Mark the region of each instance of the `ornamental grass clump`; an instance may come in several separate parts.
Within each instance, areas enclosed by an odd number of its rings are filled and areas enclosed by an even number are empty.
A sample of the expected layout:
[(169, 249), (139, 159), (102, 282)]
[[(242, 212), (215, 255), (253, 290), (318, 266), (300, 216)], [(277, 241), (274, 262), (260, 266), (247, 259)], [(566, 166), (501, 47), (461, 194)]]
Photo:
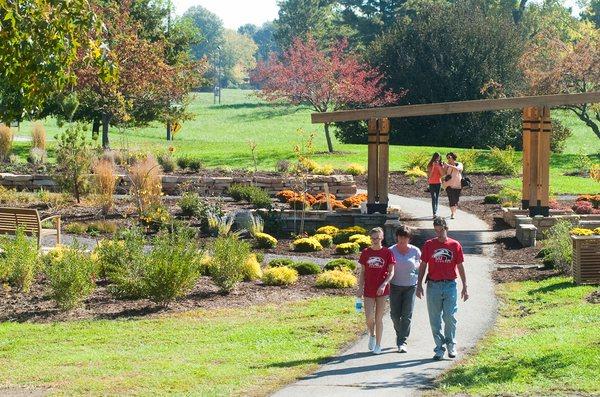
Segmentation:
[(319, 241), (311, 237), (306, 238), (301, 238), (297, 239), (292, 242), (292, 247), (293, 251), (300, 252), (314, 252), (323, 250), (323, 246), (319, 242)]
[(326, 263), (325, 267), (324, 265), (324, 270), (343, 270), (345, 269), (350, 271), (354, 271), (356, 268), (356, 262), (352, 260), (344, 258), (337, 258)]
[(284, 266), (281, 267), (269, 268), (264, 271), (262, 278), (263, 284), (271, 286), (279, 286), (290, 285), (296, 283), (298, 279), (298, 272), (291, 268)]
[(337, 245), (335, 249), (335, 253), (342, 255), (354, 254), (359, 252), (360, 251), (360, 247), (357, 243), (349, 242), (347, 243), (342, 243)]
[(112, 208), (114, 204), (114, 196), (117, 180), (116, 170), (113, 162), (106, 159), (102, 159), (97, 161), (93, 168), (94, 179), (94, 191), (98, 196), (101, 206), (102, 213), (106, 215)]
[(333, 239), (331, 235), (327, 234), (314, 234), (316, 235), (312, 236), (314, 238), (325, 248), (331, 247), (333, 243)]
[(328, 270), (317, 276), (315, 285), (320, 288), (351, 288), (357, 286), (357, 280), (356, 276), (348, 271), (344, 270)]
[(242, 241), (235, 235), (219, 236), (213, 243), (211, 248), (212, 254), (212, 258), (210, 270), (212, 280), (223, 292), (227, 293), (234, 289), (237, 284), (244, 279), (244, 272), (245, 264), (250, 253), (250, 246), (246, 241)]
[(98, 274), (98, 268), (96, 263), (83, 247), (76, 243), (75, 244), (62, 250), (59, 255), (53, 256), (46, 268), (45, 272), (50, 286), (50, 296), (53, 298), (61, 310), (70, 310), (81, 305), (85, 299), (91, 295), (96, 286), (95, 281)]
[(370, 246), (371, 246), (371, 240), (370, 236), (366, 236), (361, 234), (356, 234), (349, 237), (349, 242), (357, 243), (359, 246), (360, 250), (362, 250)]
[(269, 249), (274, 248), (276, 247), (278, 242), (277, 239), (270, 235), (266, 233), (256, 233), (255, 232), (254, 237), (256, 243), (256, 247), (261, 248), (265, 248)]
[(45, 128), (43, 124), (39, 122), (35, 122), (32, 126), (32, 133), (31, 135), (33, 148), (40, 149), (45, 151), (46, 147), (46, 132)]
[(10, 154), (12, 150), (14, 136), (11, 128), (5, 125), (0, 123), (0, 162), (5, 162), (9, 160)]
[(309, 275), (318, 274), (322, 272), (321, 267), (317, 264), (313, 262), (302, 261), (300, 262), (295, 262), (289, 267), (297, 271), (299, 275)]
[(130, 194), (133, 196), (139, 217), (150, 210), (152, 208), (161, 205), (162, 189), (162, 183), (160, 175), (160, 167), (154, 156), (148, 155), (129, 167), (129, 175), (131, 182)]
[(23, 228), (20, 227), (16, 230), (14, 239), (3, 236), (0, 239), (0, 248), (2, 252), (0, 256), (0, 284), (6, 283), (14, 290), (28, 293), (33, 282), (41, 266), (41, 262), (36, 241), (27, 237)]

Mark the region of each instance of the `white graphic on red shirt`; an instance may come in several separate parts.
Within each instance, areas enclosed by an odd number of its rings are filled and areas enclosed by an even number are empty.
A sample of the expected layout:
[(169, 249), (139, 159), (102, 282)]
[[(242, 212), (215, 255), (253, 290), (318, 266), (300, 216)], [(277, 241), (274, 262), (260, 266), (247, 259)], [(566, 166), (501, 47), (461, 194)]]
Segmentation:
[(440, 263), (451, 263), (453, 258), (453, 254), (452, 251), (446, 248), (439, 248), (434, 251), (434, 252), (432, 256), (436, 262)]
[(369, 257), (369, 259), (367, 261), (368, 266), (371, 268), (381, 268), (383, 267), (385, 263), (383, 259), (383, 258), (375, 256), (371, 257)]

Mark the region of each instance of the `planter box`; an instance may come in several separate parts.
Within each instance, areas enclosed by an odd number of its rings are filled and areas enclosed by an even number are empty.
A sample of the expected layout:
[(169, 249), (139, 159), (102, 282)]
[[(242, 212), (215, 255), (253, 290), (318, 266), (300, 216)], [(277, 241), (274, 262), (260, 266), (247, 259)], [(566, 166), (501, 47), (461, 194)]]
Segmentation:
[(573, 244), (573, 273), (574, 281), (578, 284), (600, 284), (600, 235), (596, 235), (592, 236), (571, 236)]

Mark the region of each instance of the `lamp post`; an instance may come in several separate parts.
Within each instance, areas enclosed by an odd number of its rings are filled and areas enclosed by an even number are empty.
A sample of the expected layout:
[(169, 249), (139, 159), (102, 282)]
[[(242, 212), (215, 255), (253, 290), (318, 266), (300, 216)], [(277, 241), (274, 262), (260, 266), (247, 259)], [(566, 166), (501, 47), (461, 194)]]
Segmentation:
[(216, 104), (217, 100), (217, 96), (218, 98), (218, 103), (221, 104), (221, 49), (220, 45), (216, 47), (216, 49), (217, 53), (215, 83), (214, 91), (213, 104)]

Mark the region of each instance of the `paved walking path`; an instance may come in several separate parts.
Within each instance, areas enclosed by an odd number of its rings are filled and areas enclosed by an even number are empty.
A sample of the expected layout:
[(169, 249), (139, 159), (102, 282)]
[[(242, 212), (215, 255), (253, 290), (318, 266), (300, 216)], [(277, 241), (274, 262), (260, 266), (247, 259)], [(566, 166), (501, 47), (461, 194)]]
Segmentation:
[[(395, 351), (395, 335), (389, 314), (384, 317), (383, 353), (375, 356), (367, 350), (367, 338), (366, 334), (353, 346), (321, 367), (314, 373), (275, 393), (274, 397), (303, 396), (406, 396), (419, 395), (422, 390), (432, 387), (434, 379), (456, 361), (446, 358), (441, 361), (433, 361), (433, 341), (428, 320), (425, 301), (417, 299), (413, 316), (411, 335), (408, 341), (409, 352), (403, 355)], [(470, 297), (468, 301), (459, 303), (457, 333), (458, 360), (467, 353), (493, 324), (496, 315), (497, 305), (490, 273), (494, 265), (487, 255), (493, 235), (486, 223), (475, 216), (460, 210), (454, 220), (448, 219), (451, 237), (462, 242), (466, 252), (465, 265)], [(390, 195), (390, 204), (419, 221), (419, 229), (428, 236), (433, 236), (430, 204), (425, 201)], [(450, 214), (448, 206), (441, 206), (439, 212), (442, 216)], [(445, 196), (439, 201), (444, 202)]]

